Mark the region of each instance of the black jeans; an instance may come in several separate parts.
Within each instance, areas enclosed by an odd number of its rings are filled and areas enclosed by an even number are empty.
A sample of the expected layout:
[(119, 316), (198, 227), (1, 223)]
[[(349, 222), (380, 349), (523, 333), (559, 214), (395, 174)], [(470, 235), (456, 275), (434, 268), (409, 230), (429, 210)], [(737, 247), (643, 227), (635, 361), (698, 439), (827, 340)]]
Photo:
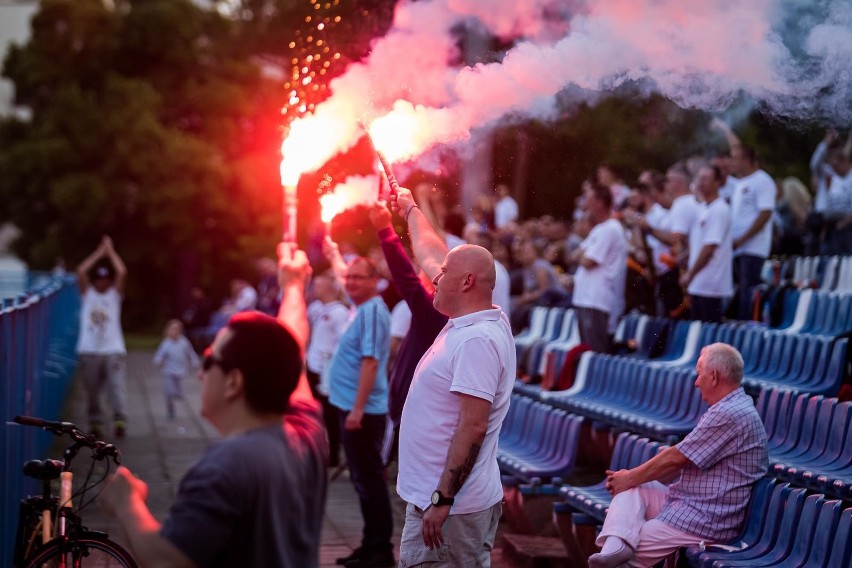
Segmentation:
[(734, 276), (738, 284), (737, 295), (737, 319), (742, 320), (753, 320), (752, 305), (752, 294), (755, 287), (761, 283), (760, 277), (765, 258), (759, 256), (743, 254), (735, 257), (733, 266)]
[(574, 309), (577, 318), (578, 326), (582, 343), (588, 344), (593, 351), (601, 353), (611, 353), (612, 349), (612, 344), (611, 339), (608, 333), (608, 327), (609, 313), (593, 308), (576, 307)]
[(393, 531), (393, 520), (390, 499), (381, 452), (386, 429), (387, 415), (364, 414), (361, 423), (361, 428), (356, 430), (345, 430), (345, 420), (350, 412), (338, 409), (339, 422), (345, 456), (349, 466), (352, 483), (359, 497), (364, 526), (361, 546), (367, 551), (373, 551), (392, 548), (391, 539)]

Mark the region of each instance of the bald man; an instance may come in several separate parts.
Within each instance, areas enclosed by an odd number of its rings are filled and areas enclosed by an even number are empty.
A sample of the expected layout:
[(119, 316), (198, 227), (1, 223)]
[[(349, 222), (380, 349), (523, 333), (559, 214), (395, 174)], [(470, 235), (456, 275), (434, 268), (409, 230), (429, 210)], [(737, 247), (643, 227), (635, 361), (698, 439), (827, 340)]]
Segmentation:
[(473, 245), (461, 245), (448, 252), (433, 282), (435, 286), (434, 307), (450, 319), (418, 363), (402, 413), (400, 435), (398, 493), (408, 503), (400, 550), (400, 566), (408, 567), (428, 563), (430, 567), (449, 566), (490, 566), (490, 557), (501, 512), (502, 488), (496, 457), (498, 434), (508, 409), (516, 363), (510, 324), (504, 313), (491, 302), (496, 276), (493, 258), (486, 249)]

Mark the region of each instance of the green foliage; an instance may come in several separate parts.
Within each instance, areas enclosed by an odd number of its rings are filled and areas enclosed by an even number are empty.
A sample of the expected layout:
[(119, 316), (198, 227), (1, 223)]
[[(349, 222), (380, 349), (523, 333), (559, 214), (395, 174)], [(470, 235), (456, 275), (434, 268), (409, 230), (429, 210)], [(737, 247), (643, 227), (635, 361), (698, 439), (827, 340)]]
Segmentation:
[(59, 256), (73, 266), (96, 246), (102, 234), (111, 234), (130, 269), (127, 309), (131, 326), (149, 323), (173, 308), (179, 262), (188, 255), (199, 260), (201, 284), (224, 292), (228, 276), (251, 272), (251, 259), (274, 250), (279, 231), (280, 191), (277, 178), (279, 131), (276, 121), (283, 99), (280, 86), (261, 77), (258, 68), (233, 45), (235, 24), (186, 0), (156, 0), (117, 2), (116, 10), (108, 10), (100, 0), (46, 0), (33, 20), (32, 38), (27, 45), (13, 47), (4, 63), (4, 75), (15, 83), (17, 102), (32, 109), (31, 122), (8, 119), (0, 125), (0, 214), (22, 228), (23, 235), (15, 244), (16, 252), (35, 268), (49, 268)]

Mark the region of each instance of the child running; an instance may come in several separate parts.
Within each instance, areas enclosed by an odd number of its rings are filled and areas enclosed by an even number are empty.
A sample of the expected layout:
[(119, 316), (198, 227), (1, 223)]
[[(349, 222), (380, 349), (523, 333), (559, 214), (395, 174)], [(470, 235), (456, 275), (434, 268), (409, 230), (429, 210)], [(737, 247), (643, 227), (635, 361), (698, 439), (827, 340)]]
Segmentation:
[(165, 328), (165, 335), (154, 356), (153, 361), (162, 374), (167, 404), (168, 419), (175, 419), (174, 401), (179, 399), (183, 399), (182, 380), (190, 371), (198, 371), (200, 364), (199, 359), (188, 340), (183, 334), (183, 325), (180, 320), (172, 319), (167, 324)]

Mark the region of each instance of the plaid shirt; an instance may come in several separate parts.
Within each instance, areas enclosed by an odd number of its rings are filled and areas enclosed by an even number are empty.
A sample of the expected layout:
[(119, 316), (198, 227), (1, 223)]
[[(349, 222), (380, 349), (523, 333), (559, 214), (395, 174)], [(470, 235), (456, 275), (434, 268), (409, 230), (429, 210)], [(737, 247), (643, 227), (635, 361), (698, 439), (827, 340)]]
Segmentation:
[(751, 398), (740, 388), (726, 396), (708, 409), (695, 428), (675, 447), (691, 461), (682, 471), (680, 477), (670, 485), (666, 502), (657, 518), (671, 526), (714, 542), (727, 542), (738, 536), (741, 530), (753, 483), (766, 474), (768, 468), (767, 435)]

